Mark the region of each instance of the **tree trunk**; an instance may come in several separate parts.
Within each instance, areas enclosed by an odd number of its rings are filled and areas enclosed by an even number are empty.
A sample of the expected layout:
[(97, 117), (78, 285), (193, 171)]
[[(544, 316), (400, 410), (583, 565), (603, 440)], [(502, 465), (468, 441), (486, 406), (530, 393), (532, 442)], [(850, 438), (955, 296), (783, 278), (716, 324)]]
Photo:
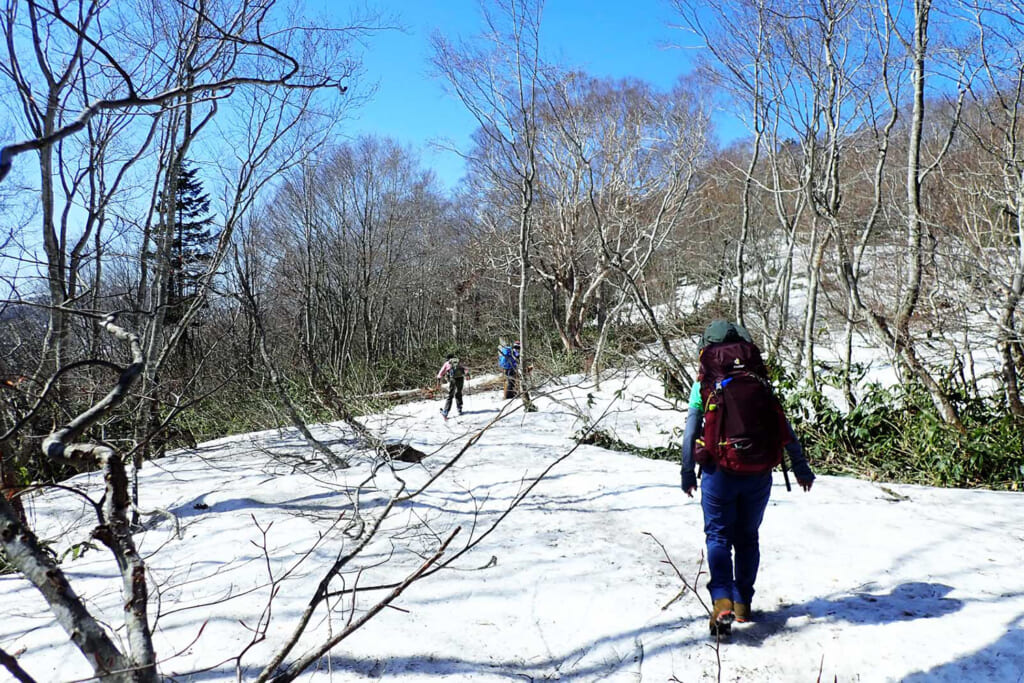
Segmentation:
[(935, 406), (945, 421), (963, 433), (965, 429), (958, 412), (946, 393), (930, 374), (916, 352), (910, 327), (920, 295), (923, 276), (923, 240), (924, 226), (921, 214), (921, 186), (922, 182), (921, 155), (922, 132), (925, 109), (925, 66), (927, 54), (928, 28), (931, 0), (914, 0), (915, 20), (912, 59), (913, 110), (909, 133), (906, 188), (907, 192), (907, 246), (909, 261), (909, 268), (905, 292), (895, 319), (895, 348), (911, 371), (927, 390)]
[(527, 297), (530, 275), (529, 249), (530, 245), (530, 212), (533, 201), (533, 180), (535, 172), (532, 159), (532, 149), (529, 149), (530, 159), (528, 168), (524, 170), (521, 185), (521, 200), (519, 222), (519, 271), (520, 279), (518, 293), (518, 332), (521, 345), (517, 371), (519, 375), (519, 385), (523, 404), (526, 410), (535, 410), (530, 395), (529, 373), (527, 371), (527, 356), (533, 351), (528, 351), (528, 306)]

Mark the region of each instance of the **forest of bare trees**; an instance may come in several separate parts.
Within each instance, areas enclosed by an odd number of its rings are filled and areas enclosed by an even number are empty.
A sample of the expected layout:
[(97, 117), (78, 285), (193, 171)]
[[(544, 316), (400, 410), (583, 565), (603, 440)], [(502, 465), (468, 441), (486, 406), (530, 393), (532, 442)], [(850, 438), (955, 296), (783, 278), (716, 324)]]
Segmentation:
[[(471, 363), (491, 368), (497, 338), (520, 338), (535, 380), (547, 373), (600, 372), (638, 358), (683, 385), (692, 379), (692, 340), (709, 317), (730, 316), (752, 328), (800, 404), (799, 419), (824, 455), (882, 432), (881, 418), (853, 437), (830, 417), (863, 404), (900, 411), (905, 425), (928, 424), (944, 454), (940, 482), (1018, 487), (1024, 357), (1019, 314), (1024, 284), (1024, 5), (1015, 0), (910, 1), (902, 3), (675, 0), (666, 39), (698, 51), (699, 63), (667, 91), (642, 80), (598, 78), (546, 59), (541, 0), (486, 1), (479, 37), (438, 34), (433, 39), (433, 72), (477, 123), (460, 187), (446, 191), (416, 149), (382, 135), (343, 137), (344, 112), (364, 98), (360, 45), (389, 26), (390, 18), (368, 12), (335, 26), (302, 19), (273, 0), (120, 2), (5, 0), (0, 10), (0, 94), (0, 445), (4, 553), (13, 567), (47, 585), (46, 555), (27, 538), (17, 491), (56, 482), (83, 468), (108, 468), (112, 484), (97, 520), (124, 573), (130, 619), (142, 623), (128, 663), (95, 621), (69, 625), (100, 674), (116, 664), (156, 674), (145, 622), (147, 593), (130, 534), (146, 504), (136, 473), (169, 448), (257, 428), (343, 419), (357, 425), (381, 392), (427, 385), (444, 353), (457, 349)], [(892, 361), (903, 390), (879, 407), (877, 389), (861, 384), (865, 348)], [(715, 122), (724, 115), (744, 123), (746, 135), (723, 146)]]

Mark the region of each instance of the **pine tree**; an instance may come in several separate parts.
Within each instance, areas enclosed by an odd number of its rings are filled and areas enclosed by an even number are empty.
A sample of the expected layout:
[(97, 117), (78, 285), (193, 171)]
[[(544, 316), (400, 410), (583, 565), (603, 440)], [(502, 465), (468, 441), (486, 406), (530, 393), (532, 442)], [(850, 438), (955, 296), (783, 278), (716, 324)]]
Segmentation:
[(218, 239), (212, 228), (214, 217), (210, 213), (210, 199), (197, 176), (197, 168), (183, 161), (176, 173), (174, 224), (169, 252), (168, 305), (166, 321), (171, 324), (179, 322), (197, 295), (199, 282), (212, 256), (212, 251)]

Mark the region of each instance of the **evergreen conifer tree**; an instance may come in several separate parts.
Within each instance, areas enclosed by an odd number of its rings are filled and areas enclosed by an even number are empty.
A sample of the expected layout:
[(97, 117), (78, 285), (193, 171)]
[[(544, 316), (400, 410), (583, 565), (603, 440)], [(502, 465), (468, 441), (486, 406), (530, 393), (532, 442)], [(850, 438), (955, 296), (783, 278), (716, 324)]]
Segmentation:
[(218, 238), (213, 229), (214, 216), (210, 214), (210, 199), (197, 175), (198, 169), (183, 161), (176, 172), (174, 223), (169, 252), (167, 313), (166, 322), (172, 325), (181, 319), (197, 294), (199, 281), (206, 269)]

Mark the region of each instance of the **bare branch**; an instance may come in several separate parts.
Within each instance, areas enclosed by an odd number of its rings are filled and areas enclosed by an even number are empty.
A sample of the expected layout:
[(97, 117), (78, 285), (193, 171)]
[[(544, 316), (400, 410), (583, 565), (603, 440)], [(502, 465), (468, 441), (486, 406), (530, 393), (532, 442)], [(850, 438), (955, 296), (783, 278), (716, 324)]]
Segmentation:
[(115, 315), (109, 315), (102, 323), (103, 327), (119, 340), (128, 344), (132, 355), (132, 363), (123, 370), (116, 385), (105, 397), (60, 429), (52, 433), (43, 441), (42, 448), (44, 454), (51, 458), (83, 459), (104, 457), (110, 451), (109, 447), (89, 444), (69, 444), (121, 403), (144, 367), (144, 359), (138, 336), (114, 324)]
[(20, 683), (36, 683), (34, 679), (20, 666), (15, 657), (0, 648), (0, 665), (4, 666)]
[(99, 623), (90, 614), (50, 555), (41, 548), (36, 537), (20, 520), (4, 496), (0, 496), (0, 539), (7, 559), (31, 583), (38, 589), (50, 607), (58, 623), (62, 627), (92, 666), (99, 677), (127, 669), (128, 663)]

